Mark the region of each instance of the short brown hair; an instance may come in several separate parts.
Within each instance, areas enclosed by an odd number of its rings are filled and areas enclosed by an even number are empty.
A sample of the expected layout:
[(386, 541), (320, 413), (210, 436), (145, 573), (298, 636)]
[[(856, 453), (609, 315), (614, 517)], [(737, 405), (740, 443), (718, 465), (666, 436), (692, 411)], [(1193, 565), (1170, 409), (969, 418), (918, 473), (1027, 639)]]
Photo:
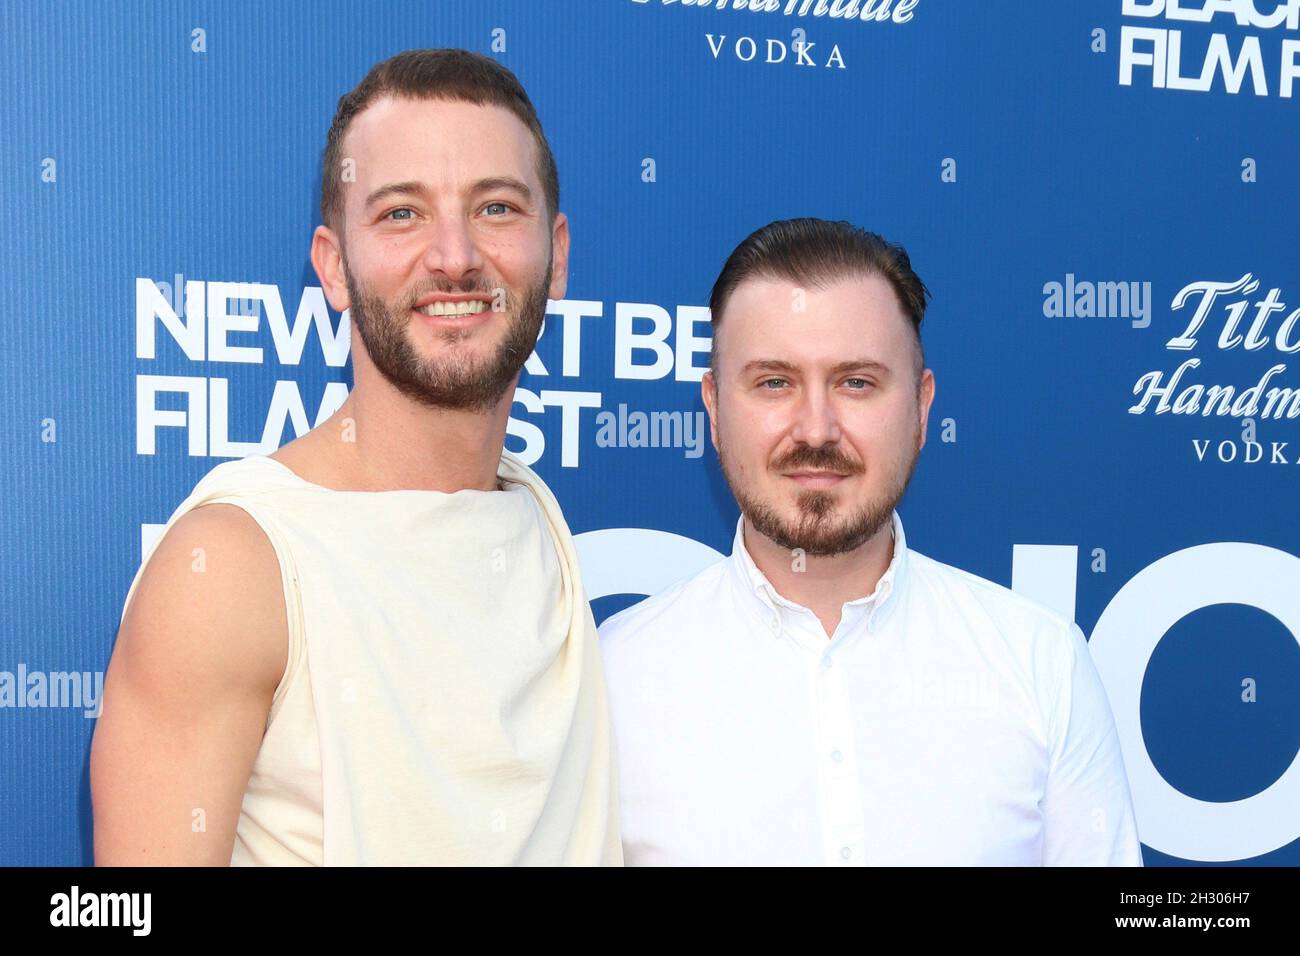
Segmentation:
[(480, 105), (498, 105), (511, 111), (532, 132), (537, 148), (537, 170), (543, 189), (550, 217), (553, 221), (559, 207), (559, 185), (557, 165), (532, 103), (514, 73), (490, 58), (461, 48), (407, 50), (374, 66), (357, 87), (340, 98), (327, 138), (322, 164), (321, 216), (323, 224), (337, 231), (342, 227), (344, 202), (340, 174), (342, 142), (352, 119), (379, 98), (386, 96), (462, 101)]
[(903, 247), (845, 221), (834, 221), (805, 217), (772, 222), (750, 234), (731, 253), (713, 286), (710, 298), (711, 320), (716, 334), (726, 303), (739, 285), (750, 278), (784, 279), (804, 285), (815, 286), (857, 274), (880, 275), (890, 284), (915, 333), (921, 365), (925, 363), (920, 330), (930, 292), (912, 268), (909, 256)]

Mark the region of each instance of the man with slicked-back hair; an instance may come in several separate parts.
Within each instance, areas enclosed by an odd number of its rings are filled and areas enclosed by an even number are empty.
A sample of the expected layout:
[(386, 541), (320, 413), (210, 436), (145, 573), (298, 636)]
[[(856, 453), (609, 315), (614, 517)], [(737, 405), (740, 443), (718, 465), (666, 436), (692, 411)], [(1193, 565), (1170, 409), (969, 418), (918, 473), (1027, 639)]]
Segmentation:
[(600, 630), (619, 756), (624, 853), (628, 864), (791, 865), (1141, 865), (1140, 846), (1113, 718), (1082, 633), (1069, 620), (1011, 591), (912, 551), (897, 511), (924, 443), (935, 381), (921, 348), (920, 327), (929, 294), (902, 247), (848, 223), (798, 218), (771, 223), (749, 236), (731, 253), (712, 290), (713, 353), (702, 387), (716, 452), (741, 511), (730, 557), (605, 621)]

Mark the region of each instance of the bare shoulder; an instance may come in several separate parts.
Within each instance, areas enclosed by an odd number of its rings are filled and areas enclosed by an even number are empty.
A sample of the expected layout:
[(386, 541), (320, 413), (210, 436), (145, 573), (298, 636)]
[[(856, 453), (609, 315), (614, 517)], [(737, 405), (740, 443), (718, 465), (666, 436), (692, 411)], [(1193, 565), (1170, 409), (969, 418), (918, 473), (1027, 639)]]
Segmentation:
[(186, 513), (168, 530), (150, 558), (124, 616), (115, 653), (132, 672), (131, 680), (157, 686), (203, 684), (256, 694), (274, 692), (287, 661), (287, 617), (278, 558), (263, 529), (245, 510), (230, 504), (208, 504)]
[[(276, 687), (285, 669), (288, 647), (287, 620), (279, 562), (271, 543), (253, 517), (233, 504), (206, 504), (189, 511), (172, 524), (149, 558), (126, 609), (105, 680), (102, 714), (97, 723), (90, 760), (96, 862), (109, 865), (225, 865), (230, 863), (242, 798), (264, 733)], [(191, 826), (198, 813), (206, 820), (202, 829)]]

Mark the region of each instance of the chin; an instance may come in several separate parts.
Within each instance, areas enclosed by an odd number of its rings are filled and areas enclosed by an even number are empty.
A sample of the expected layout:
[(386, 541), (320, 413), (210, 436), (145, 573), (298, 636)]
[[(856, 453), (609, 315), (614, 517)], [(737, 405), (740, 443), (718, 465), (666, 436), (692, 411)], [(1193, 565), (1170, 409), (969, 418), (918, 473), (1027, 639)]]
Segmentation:
[(482, 329), (437, 329), (430, 328), (416, 331), (411, 337), (410, 343), (414, 351), (426, 358), (435, 359), (451, 353), (488, 355), (494, 340), (485, 337)]

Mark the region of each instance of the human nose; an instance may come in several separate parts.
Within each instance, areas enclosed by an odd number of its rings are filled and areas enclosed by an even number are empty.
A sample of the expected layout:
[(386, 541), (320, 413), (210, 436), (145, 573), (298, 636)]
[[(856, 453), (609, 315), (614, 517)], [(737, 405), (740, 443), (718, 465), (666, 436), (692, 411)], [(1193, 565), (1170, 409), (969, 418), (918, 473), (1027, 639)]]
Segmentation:
[(472, 281), (481, 273), (484, 263), (483, 257), (473, 235), (469, 224), (462, 216), (444, 214), (433, 223), (424, 255), (424, 265), (431, 274), (443, 274), (451, 283), (462, 284)]
[(825, 393), (819, 390), (808, 390), (803, 395), (796, 409), (796, 421), (790, 437), (813, 448), (840, 441), (841, 435), (836, 406)]

